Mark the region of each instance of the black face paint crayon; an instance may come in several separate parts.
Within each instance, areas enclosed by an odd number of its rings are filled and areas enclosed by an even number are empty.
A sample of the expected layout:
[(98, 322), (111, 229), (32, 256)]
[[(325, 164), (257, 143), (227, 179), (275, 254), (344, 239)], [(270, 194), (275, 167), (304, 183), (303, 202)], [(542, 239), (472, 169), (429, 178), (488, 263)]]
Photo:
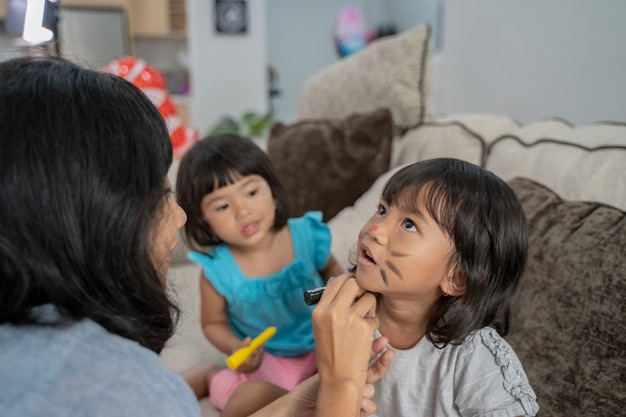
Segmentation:
[(313, 305), (318, 303), (322, 295), (325, 288), (326, 287), (316, 287), (318, 288), (311, 289), (304, 292), (304, 300), (307, 305)]

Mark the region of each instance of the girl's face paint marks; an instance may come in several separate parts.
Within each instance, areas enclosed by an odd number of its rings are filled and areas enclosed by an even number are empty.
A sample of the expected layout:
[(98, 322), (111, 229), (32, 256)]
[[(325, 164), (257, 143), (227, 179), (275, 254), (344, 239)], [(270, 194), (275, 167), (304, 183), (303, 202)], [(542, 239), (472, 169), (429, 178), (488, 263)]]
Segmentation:
[(385, 285), (389, 286), (389, 283), (387, 278), (387, 274), (385, 269), (381, 268), (380, 272), (382, 279), (385, 284)]
[(375, 213), (363, 227), (359, 235), (359, 247), (361, 251), (356, 273), (359, 284), (368, 291), (391, 297), (401, 295), (404, 299), (408, 294), (420, 299), (440, 297), (442, 281), (449, 279), (449, 260), (454, 251), (453, 242), (442, 231), (437, 223), (419, 201), (416, 207), (392, 204), (381, 201)]
[(386, 262), (385, 260), (385, 265), (401, 279), (404, 279), (400, 270), (394, 263), (388, 260)]

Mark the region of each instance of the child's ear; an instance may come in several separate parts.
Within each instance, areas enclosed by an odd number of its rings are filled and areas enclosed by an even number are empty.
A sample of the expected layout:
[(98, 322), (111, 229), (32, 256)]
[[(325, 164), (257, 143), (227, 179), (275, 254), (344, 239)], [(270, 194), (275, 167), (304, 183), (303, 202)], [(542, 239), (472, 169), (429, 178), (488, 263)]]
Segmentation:
[(455, 296), (460, 296), (464, 294), (466, 289), (466, 278), (458, 263), (458, 261), (454, 261), (450, 268), (448, 276), (441, 284), (441, 288), (444, 294), (444, 295)]

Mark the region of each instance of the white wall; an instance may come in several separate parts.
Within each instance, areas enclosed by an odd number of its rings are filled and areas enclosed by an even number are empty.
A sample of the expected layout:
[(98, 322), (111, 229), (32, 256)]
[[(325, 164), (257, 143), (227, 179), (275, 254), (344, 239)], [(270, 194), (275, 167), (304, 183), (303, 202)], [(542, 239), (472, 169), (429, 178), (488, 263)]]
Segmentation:
[[(302, 87), (307, 78), (321, 68), (337, 60), (338, 57), (333, 45), (332, 38), (334, 19), (342, 6), (350, 4), (343, 1), (333, 0), (298, 1), (290, 0), (268, 0), (267, 7), (267, 28), (268, 60), (278, 74), (278, 86), (281, 94), (272, 100), (275, 119), (285, 122), (293, 122), (296, 118), (298, 98)], [(354, 3), (363, 3), (358, 0)]]
[(524, 1), (502, 0), (447, 0), (443, 42), (443, 52), (435, 69), (436, 85), (435, 109), (441, 112), (490, 112), (510, 115), (525, 123), (543, 118), (558, 116), (578, 125), (608, 120), (626, 121), (626, 2), (621, 0), (528, 0)]
[[(343, 6), (356, 6), (363, 14), (368, 29), (374, 29), (381, 24), (396, 23), (400, 30), (410, 28), (419, 21), (428, 17), (422, 9), (424, 1), (414, 0), (325, 0), (305, 1), (283, 0), (267, 0), (267, 38), (269, 63), (278, 71), (281, 95), (273, 100), (275, 119), (288, 123), (296, 120), (298, 102), (302, 86), (307, 79), (317, 71), (339, 59), (333, 44), (333, 34), (335, 18)], [(396, 9), (403, 15), (402, 21), (393, 17)]]
[(247, 33), (243, 35), (226, 35), (216, 33), (214, 21), (214, 1), (204, 0), (187, 0), (187, 31), (190, 71), (191, 96), (189, 100), (192, 124), (203, 136), (222, 116), (240, 117), (245, 111), (252, 110), (263, 114), (268, 111), (267, 54), (265, 0), (248, 0), (247, 4), (249, 16)]
[(618, 0), (445, 0), (445, 19), (438, 27), (438, 9), (444, 0), (319, 0), (312, 2), (285, 0), (247, 0), (251, 16), (249, 34), (243, 37), (216, 35), (213, 28), (213, 0), (188, 0), (188, 35), (192, 83), (191, 111), (193, 123), (203, 133), (222, 115), (239, 115), (246, 109), (268, 110), (268, 91), (266, 67), (270, 63), (278, 71), (281, 96), (274, 100), (276, 119), (289, 123), (295, 121), (300, 91), (307, 78), (323, 67), (338, 59), (332, 43), (334, 18), (343, 5), (352, 5), (362, 8), (369, 28), (392, 20), (401, 30), (423, 21), (430, 21), (435, 33), (441, 29), (443, 49), (435, 59), (433, 98), (430, 113), (487, 112), (510, 115), (525, 123), (542, 118), (560, 116), (578, 125), (603, 120), (626, 121), (626, 26), (623, 22), (626, 11), (626, 1)]

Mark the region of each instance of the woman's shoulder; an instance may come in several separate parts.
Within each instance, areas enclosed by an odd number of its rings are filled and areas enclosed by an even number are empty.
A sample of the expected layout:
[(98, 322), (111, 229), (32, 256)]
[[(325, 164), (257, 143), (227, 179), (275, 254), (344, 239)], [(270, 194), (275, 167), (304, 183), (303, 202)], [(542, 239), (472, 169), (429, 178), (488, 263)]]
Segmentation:
[[(126, 357), (114, 366), (112, 372), (107, 373), (112, 379), (116, 388), (115, 395), (112, 400), (116, 407), (127, 407), (128, 398), (132, 396), (135, 410), (128, 415), (144, 415), (148, 416), (161, 415), (165, 416), (176, 415), (195, 416), (199, 414), (196, 399), (181, 375), (166, 368), (159, 356), (155, 353), (144, 348), (135, 342), (121, 338), (121, 343), (111, 343), (119, 347), (118, 356)], [(103, 389), (108, 390), (109, 388), (103, 385)], [(112, 396), (109, 392), (106, 396)]]
[[(91, 320), (85, 319), (75, 323), (58, 327), (42, 326), (13, 326), (9, 331), (14, 335), (13, 358), (11, 369), (1, 373), (0, 385), (10, 387), (0, 397), (0, 403), (5, 394), (10, 396), (11, 386), (20, 387), (28, 386), (32, 395), (50, 399), (49, 403), (63, 406), (58, 410), (45, 409), (41, 414), (50, 416), (63, 415), (69, 409), (76, 411), (75, 415), (104, 415), (106, 409), (112, 415), (118, 414), (120, 410), (125, 410), (124, 414), (140, 416), (149, 415), (173, 415), (198, 416), (195, 398), (181, 377), (165, 368), (158, 355), (135, 342), (110, 333)], [(14, 405), (18, 408), (33, 406), (25, 403)], [(4, 356), (0, 348), (0, 357)], [(38, 375), (34, 379), (29, 375)]]

